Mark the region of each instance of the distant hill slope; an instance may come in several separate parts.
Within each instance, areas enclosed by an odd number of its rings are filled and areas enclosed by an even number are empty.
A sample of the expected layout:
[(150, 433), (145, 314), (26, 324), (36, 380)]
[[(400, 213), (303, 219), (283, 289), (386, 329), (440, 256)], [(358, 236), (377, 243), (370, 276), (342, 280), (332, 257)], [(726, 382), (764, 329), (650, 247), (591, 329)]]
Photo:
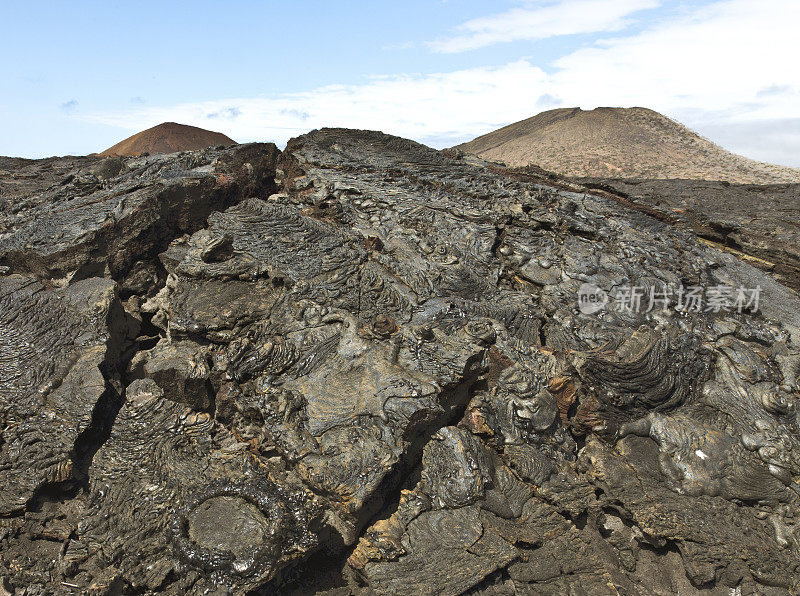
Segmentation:
[(201, 128), (170, 122), (166, 122), (138, 133), (116, 144), (99, 154), (106, 156), (117, 156), (140, 155), (144, 153), (155, 154), (204, 149), (208, 147), (222, 145), (228, 146), (238, 144), (224, 134), (206, 130)]
[(555, 109), (504, 127), (455, 147), (485, 159), (505, 162), (508, 166), (517, 167), (533, 164), (568, 176), (655, 179), (689, 179), (720, 180), (738, 183), (759, 184), (800, 182), (800, 169), (762, 163), (730, 153), (680, 124), (650, 109), (636, 107), (632, 108), (599, 108), (589, 111), (573, 108)]

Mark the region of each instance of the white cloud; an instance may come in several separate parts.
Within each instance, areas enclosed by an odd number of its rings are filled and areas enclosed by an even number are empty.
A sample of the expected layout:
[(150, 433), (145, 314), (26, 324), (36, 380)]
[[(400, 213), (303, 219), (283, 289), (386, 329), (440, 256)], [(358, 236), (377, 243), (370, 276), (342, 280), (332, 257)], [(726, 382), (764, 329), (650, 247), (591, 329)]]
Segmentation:
[(239, 98), (184, 104), (168, 107), (143, 107), (119, 113), (94, 114), (90, 117), (93, 121), (137, 131), (165, 121), (175, 121), (223, 132), (238, 141), (269, 140), (282, 144), (291, 137), (322, 126), (374, 129), (415, 139), (435, 146), (444, 147), (470, 138), (473, 131), (487, 131), (531, 114), (538, 99), (548, 88), (544, 71), (526, 61), (519, 61), (495, 68), (477, 68), (447, 73), (377, 77), (361, 85), (333, 85), (301, 93), (259, 98)]
[(551, 80), (565, 97), (591, 96), (590, 101), (609, 104), (635, 102), (650, 107), (681, 111), (684, 107), (724, 111), (728, 118), (784, 117), (788, 109), (797, 114), (796, 94), (776, 93), (765, 96), (763, 90), (790, 90), (800, 85), (800, 71), (795, 64), (800, 51), (800, 38), (796, 31), (800, 16), (800, 3), (795, 0), (726, 0), (700, 9), (685, 17), (659, 24), (633, 36), (607, 40), (594, 47), (579, 50), (556, 61), (557, 72)]
[[(795, 31), (800, 15), (800, 0), (724, 0), (675, 18), (663, 20), (634, 35), (616, 37), (566, 55), (555, 63), (556, 70), (550, 75), (526, 59), (498, 67), (476, 68), (447, 73), (377, 77), (358, 85), (335, 85), (299, 93), (253, 98), (235, 98), (165, 107), (138, 106), (123, 112), (91, 115), (91, 120), (137, 131), (164, 121), (176, 121), (224, 132), (238, 141), (273, 140), (279, 143), (317, 127), (328, 126), (375, 129), (414, 139), (436, 147), (449, 146), (555, 106), (646, 106), (676, 118), (721, 144), (753, 158), (798, 166), (800, 139), (796, 127), (783, 135), (772, 123), (800, 117), (800, 72), (795, 62), (800, 53), (800, 38)], [(758, 137), (759, 121), (772, 132)]]
[(628, 17), (635, 12), (660, 6), (659, 0), (616, 0), (612, 2), (605, 0), (562, 0), (557, 3), (513, 9), (500, 13), (467, 21), (456, 28), (456, 35), (429, 43), (429, 47), (436, 52), (449, 53), (462, 52), (500, 43), (523, 40), (531, 41), (566, 35), (614, 31), (624, 28), (628, 23)]
[(736, 122), (710, 123), (699, 123), (695, 128), (698, 133), (732, 151), (757, 160), (800, 168), (800, 117), (792, 118)]

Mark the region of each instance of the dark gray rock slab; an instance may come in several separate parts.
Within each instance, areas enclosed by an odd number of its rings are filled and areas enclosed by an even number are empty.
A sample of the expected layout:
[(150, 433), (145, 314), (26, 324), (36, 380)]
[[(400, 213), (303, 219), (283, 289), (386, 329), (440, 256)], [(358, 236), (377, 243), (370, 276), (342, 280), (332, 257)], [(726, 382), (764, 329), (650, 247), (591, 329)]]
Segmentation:
[[(799, 588), (798, 413), (800, 302), (793, 292), (757, 269), (703, 242), (692, 231), (603, 193), (444, 154), (410, 141), (370, 131), (324, 129), (293, 139), (279, 156), (268, 144), (128, 161), (4, 162), (3, 194), (20, 207), (3, 212), (2, 341), (3, 438), (0, 471), (16, 483), (0, 502), (10, 523), (2, 527), (0, 565), (8, 587), (88, 591), (376, 594), (668, 593), (794, 593)], [(678, 309), (675, 301), (647, 306), (651, 289), (761, 287), (760, 308)], [(80, 215), (52, 219), (53, 234), (38, 236), (31, 215), (62, 201), (52, 182), (62, 175)], [(644, 290), (640, 308), (621, 308), (616, 297), (631, 286)], [(147, 219), (175, 199), (186, 219)], [(609, 302), (590, 310), (577, 299), (587, 286)], [(115, 196), (126, 196), (121, 220), (107, 215)], [(75, 174), (53, 173), (69, 162)], [(22, 235), (40, 239), (26, 249)]]

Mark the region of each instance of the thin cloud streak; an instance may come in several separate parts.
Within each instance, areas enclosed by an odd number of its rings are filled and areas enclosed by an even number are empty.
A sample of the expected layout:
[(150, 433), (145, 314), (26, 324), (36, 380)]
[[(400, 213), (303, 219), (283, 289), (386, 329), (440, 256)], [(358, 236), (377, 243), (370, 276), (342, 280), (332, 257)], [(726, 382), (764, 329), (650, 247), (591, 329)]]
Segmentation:
[(532, 41), (567, 35), (619, 31), (629, 24), (628, 17), (634, 13), (660, 6), (659, 0), (618, 0), (612, 3), (605, 0), (563, 0), (557, 3), (545, 6), (517, 8), (501, 13), (470, 20), (457, 27), (455, 35), (431, 42), (427, 45), (434, 51), (442, 53), (459, 53), (502, 43), (524, 40)]

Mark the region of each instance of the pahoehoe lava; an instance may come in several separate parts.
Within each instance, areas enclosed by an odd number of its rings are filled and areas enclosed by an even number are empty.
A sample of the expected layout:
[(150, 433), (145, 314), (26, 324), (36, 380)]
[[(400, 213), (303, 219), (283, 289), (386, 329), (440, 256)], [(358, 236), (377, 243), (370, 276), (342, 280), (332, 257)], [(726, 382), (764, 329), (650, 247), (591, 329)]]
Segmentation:
[[(292, 140), (282, 153), (273, 144), (248, 144), (167, 155), (0, 160), (0, 584), (10, 593), (497, 594), (790, 594), (800, 592), (800, 434), (796, 404), (800, 379), (800, 298), (753, 266), (700, 240), (694, 231), (587, 188), (509, 170), (377, 132), (322, 128)], [(758, 312), (727, 310), (581, 311), (576, 298), (583, 283), (609, 291), (627, 284), (762, 288)]]

